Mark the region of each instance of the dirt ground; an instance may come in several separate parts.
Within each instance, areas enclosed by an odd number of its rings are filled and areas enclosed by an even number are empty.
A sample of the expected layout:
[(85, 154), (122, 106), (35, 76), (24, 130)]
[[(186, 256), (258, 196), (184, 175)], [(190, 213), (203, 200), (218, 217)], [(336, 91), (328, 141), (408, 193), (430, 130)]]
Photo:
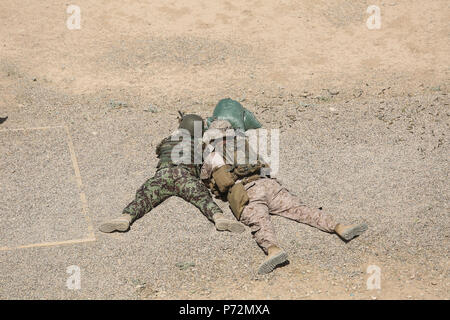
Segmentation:
[[(0, 2), (0, 117), (9, 117), (0, 127), (0, 299), (449, 299), (449, 155), (450, 3), (444, 0), (424, 1), (409, 0), (365, 1), (328, 0), (266, 1), (148, 1), (86, 0), (68, 1), (4, 0)], [(254, 273), (264, 256), (248, 231), (238, 235), (218, 232), (194, 207), (177, 198), (170, 199), (133, 225), (125, 234), (101, 234), (96, 229), (103, 220), (119, 215), (138, 187), (156, 171), (155, 145), (176, 128), (177, 109), (209, 116), (218, 100), (227, 97), (235, 99), (254, 112), (266, 129), (280, 129), (280, 181), (306, 203), (334, 214), (340, 222), (368, 222), (369, 230), (359, 238), (346, 244), (335, 236), (275, 216), (273, 220), (281, 246), (289, 253), (289, 264), (264, 277)], [(71, 3), (81, 8), (81, 29), (70, 30), (65, 23), (72, 14), (65, 11)], [(381, 29), (369, 29), (366, 24), (370, 5), (380, 7)], [(76, 265), (81, 273), (81, 289), (70, 290), (67, 267)], [(373, 264), (380, 269), (380, 287), (374, 289), (367, 286)], [(225, 203), (220, 203), (227, 215), (231, 214)]]

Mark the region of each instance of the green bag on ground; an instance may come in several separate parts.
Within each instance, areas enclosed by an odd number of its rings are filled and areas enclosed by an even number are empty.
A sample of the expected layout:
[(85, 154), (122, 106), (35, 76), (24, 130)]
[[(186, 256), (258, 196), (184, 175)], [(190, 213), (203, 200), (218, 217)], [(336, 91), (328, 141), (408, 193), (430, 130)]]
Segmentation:
[(207, 127), (216, 119), (221, 120), (228, 120), (234, 129), (239, 129), (245, 131), (251, 129), (256, 129), (261, 127), (261, 125), (252, 112), (243, 107), (238, 101), (233, 100), (229, 98), (227, 98), (219, 101), (214, 110), (212, 117), (207, 118)]
[(244, 122), (245, 130), (256, 129), (261, 128), (262, 126), (255, 116), (252, 112), (245, 108), (244, 109)]

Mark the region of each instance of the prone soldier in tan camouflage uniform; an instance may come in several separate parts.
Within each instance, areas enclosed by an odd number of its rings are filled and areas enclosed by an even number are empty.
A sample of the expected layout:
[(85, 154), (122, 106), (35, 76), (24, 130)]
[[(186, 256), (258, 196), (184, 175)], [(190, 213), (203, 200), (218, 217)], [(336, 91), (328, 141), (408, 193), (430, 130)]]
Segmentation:
[[(159, 161), (155, 175), (149, 179), (137, 190), (135, 198), (123, 211), (122, 216), (108, 221), (100, 225), (99, 230), (107, 233), (117, 231), (123, 232), (128, 230), (131, 224), (168, 198), (172, 196), (178, 196), (197, 207), (210, 221), (214, 222), (216, 229), (220, 231), (243, 232), (245, 229), (243, 225), (237, 221), (226, 219), (222, 213), (222, 211), (213, 200), (208, 190), (199, 178), (200, 165), (194, 163), (193, 156), (197, 152), (194, 137), (195, 132), (194, 128), (196, 125), (201, 128), (198, 136), (201, 137), (204, 129), (202, 118), (196, 115), (182, 115), (178, 132), (167, 138), (161, 141), (156, 150)], [(188, 161), (179, 163), (173, 159), (173, 154), (182, 154), (185, 149), (179, 147), (187, 147)], [(181, 130), (187, 130), (187, 139), (181, 135)], [(173, 138), (177, 136), (182, 139)]]
[[(335, 233), (347, 242), (367, 230), (367, 224), (345, 225), (335, 222), (332, 216), (319, 209), (311, 208), (304, 205), (299, 198), (293, 195), (276, 180), (265, 175), (269, 166), (260, 159), (252, 164), (250, 159), (257, 159), (248, 143), (248, 138), (231, 123), (234, 119), (220, 120), (227, 117), (216, 116), (205, 133), (203, 139), (206, 146), (205, 157), (200, 176), (211, 189), (214, 194), (227, 200), (233, 213), (241, 222), (250, 227), (253, 236), (257, 243), (268, 256), (260, 266), (258, 272), (262, 274), (269, 273), (275, 268), (287, 262), (287, 253), (279, 247), (273, 226), (270, 220), (270, 214), (282, 216), (295, 221), (307, 224), (329, 233)], [(228, 99), (225, 106), (234, 108), (238, 102)], [(217, 106), (224, 105), (223, 100)]]

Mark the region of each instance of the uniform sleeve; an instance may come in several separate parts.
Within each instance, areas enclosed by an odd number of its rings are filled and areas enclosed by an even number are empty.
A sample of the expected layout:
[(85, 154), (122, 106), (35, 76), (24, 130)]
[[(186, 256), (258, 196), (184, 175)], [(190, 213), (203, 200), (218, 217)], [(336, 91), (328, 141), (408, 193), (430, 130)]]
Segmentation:
[(205, 159), (202, 166), (200, 176), (201, 180), (210, 179), (211, 176), (214, 170), (221, 167), (226, 164), (221, 154), (217, 152), (212, 152), (208, 154), (208, 155)]

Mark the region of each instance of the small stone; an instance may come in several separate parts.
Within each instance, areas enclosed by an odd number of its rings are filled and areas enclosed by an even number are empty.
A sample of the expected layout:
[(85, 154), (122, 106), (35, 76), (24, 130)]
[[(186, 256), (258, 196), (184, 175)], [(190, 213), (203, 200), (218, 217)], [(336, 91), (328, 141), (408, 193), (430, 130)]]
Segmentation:
[(155, 296), (159, 295), (160, 296), (165, 294), (162, 292), (160, 293), (159, 291), (152, 288), (148, 286), (144, 286), (140, 288), (139, 288), (141, 296), (144, 298), (147, 298), (151, 296)]
[(118, 101), (110, 100), (109, 105), (110, 107), (115, 108), (128, 107), (127, 103), (120, 101)]
[(328, 93), (331, 95), (335, 95), (339, 94), (339, 91), (333, 91), (329, 89), (327, 89)]
[(159, 112), (159, 108), (156, 106), (150, 104), (147, 109), (144, 109), (145, 113), (146, 112), (156, 113)]
[(191, 267), (194, 267), (195, 265), (195, 263), (191, 262), (178, 262), (180, 263), (176, 263), (176, 266), (181, 270), (185, 270)]

